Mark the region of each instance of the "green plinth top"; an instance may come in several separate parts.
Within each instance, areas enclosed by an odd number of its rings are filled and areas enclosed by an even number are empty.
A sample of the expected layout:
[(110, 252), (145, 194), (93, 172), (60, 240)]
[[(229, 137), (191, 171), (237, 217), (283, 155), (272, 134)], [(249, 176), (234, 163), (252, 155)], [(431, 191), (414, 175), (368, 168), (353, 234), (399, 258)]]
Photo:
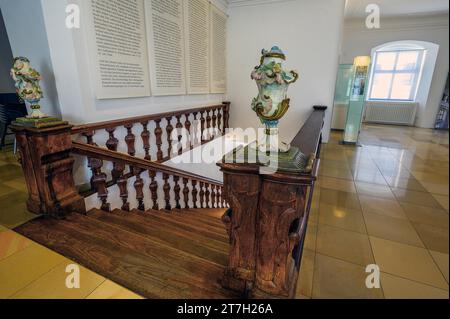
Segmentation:
[(52, 127), (62, 125), (67, 125), (68, 123), (69, 122), (63, 121), (55, 117), (49, 117), (34, 119), (36, 118), (31, 118), (21, 117), (12, 122), (12, 125), (16, 126), (20, 126), (32, 128), (38, 128), (36, 129)]
[(314, 153), (309, 156), (304, 154), (296, 147), (291, 147), (289, 151), (287, 152), (267, 155), (267, 154), (256, 149), (250, 145), (245, 147), (238, 147), (223, 157), (223, 162), (233, 164), (252, 164), (269, 167), (274, 165), (278, 166), (277, 171), (281, 172), (302, 173), (310, 173), (312, 169), (312, 165), (315, 158)]

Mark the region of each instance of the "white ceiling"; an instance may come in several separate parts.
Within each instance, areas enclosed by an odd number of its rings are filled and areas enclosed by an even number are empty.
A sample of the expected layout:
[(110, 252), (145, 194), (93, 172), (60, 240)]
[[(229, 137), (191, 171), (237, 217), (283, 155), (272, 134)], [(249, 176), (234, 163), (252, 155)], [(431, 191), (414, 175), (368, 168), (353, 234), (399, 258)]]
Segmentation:
[(394, 17), (412, 15), (427, 15), (443, 13), (449, 13), (449, 0), (347, 0), (346, 5), (346, 17), (351, 18), (363, 17), (367, 16), (365, 9), (368, 4), (375, 4), (379, 5), (382, 17)]

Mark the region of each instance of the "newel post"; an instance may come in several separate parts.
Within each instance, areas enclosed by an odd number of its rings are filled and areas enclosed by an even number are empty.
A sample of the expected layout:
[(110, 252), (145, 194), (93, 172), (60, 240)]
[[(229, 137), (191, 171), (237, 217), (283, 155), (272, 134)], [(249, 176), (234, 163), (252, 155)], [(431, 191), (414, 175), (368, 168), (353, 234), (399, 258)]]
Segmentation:
[(73, 177), (74, 158), (70, 154), (72, 147), (71, 130), (72, 126), (62, 122), (55, 126), (38, 128), (19, 125), (13, 125), (12, 129), (15, 133), (22, 166), (29, 194), (27, 205), (28, 210), (36, 214), (41, 214), (55, 216), (60, 216), (67, 212), (73, 212), (86, 213), (84, 198), (78, 194)]

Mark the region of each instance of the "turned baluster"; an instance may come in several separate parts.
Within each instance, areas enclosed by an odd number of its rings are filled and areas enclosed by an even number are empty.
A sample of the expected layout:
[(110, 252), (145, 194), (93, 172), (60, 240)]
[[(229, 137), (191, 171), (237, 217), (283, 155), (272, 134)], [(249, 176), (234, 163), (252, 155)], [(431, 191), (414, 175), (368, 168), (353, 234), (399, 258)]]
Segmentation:
[(171, 158), (172, 152), (172, 132), (174, 129), (171, 123), (171, 121), (172, 117), (168, 117), (166, 118), (167, 124), (166, 131), (167, 135), (168, 149), (167, 158)]
[(216, 134), (217, 130), (218, 130), (216, 124), (217, 126), (217, 120), (216, 109), (214, 109), (213, 111), (212, 109), (212, 114), (213, 114), (212, 118), (212, 122), (213, 136), (212, 136), (213, 138)]
[(125, 137), (125, 141), (127, 145), (127, 151), (129, 155), (134, 156), (135, 154), (135, 136), (132, 131), (133, 125), (134, 124), (127, 124), (123, 126), (127, 129), (127, 134)]
[(204, 116), (205, 111), (202, 111), (200, 112), (201, 116), (200, 120), (201, 126), (200, 138), (200, 142), (201, 144), (204, 140), (204, 138), (205, 124), (206, 120)]
[(175, 201), (176, 205), (175, 208), (177, 209), (181, 209), (180, 201), (181, 197), (180, 194), (181, 188), (179, 184), (179, 179), (181, 179), (177, 176), (173, 176), (174, 185), (174, 189)]
[(181, 144), (182, 137), (182, 133), (183, 125), (181, 122), (181, 115), (177, 115), (176, 117), (177, 121), (176, 126), (178, 142), (178, 155), (181, 155), (183, 150), (183, 148)]
[(82, 133), (82, 134), (85, 138), (86, 136), (87, 144), (95, 146), (98, 144), (94, 143), (93, 138), (93, 137), (95, 133), (95, 131), (89, 131), (87, 132)]
[(223, 208), (227, 207), (227, 204), (225, 191), (224, 187), (221, 187), (221, 191), (222, 205)]
[(197, 182), (196, 180), (192, 180), (191, 182), (192, 186), (192, 192), (193, 204), (193, 208), (198, 208), (197, 203), (198, 198), (197, 197), (198, 193), (197, 186)]
[(228, 102), (224, 102), (223, 105), (223, 134), (227, 133), (226, 132), (226, 129), (229, 128), (229, 119), (230, 103)]
[[(95, 133), (94, 131), (89, 131), (82, 134), (86, 139), (87, 144), (92, 145), (96, 145), (93, 140), (93, 137)], [(92, 175), (90, 181), (92, 190), (93, 189), (95, 189), (93, 182), (93, 181), (95, 174), (95, 169), (93, 165), (91, 165), (91, 161), (96, 160), (88, 157), (88, 167), (92, 168), (91, 169)], [(96, 165), (95, 164), (94, 161), (92, 164)]]
[(211, 208), (215, 208), (217, 203), (216, 204), (217, 196), (216, 191), (216, 187), (215, 185), (211, 185)]
[(143, 191), (144, 183), (143, 179), (141, 178), (141, 174), (142, 170), (139, 168), (134, 167), (133, 170), (133, 174), (136, 178), (135, 179), (134, 186), (136, 193), (136, 198), (138, 202), (138, 210), (145, 211), (144, 200), (144, 195)]
[(204, 187), (205, 183), (204, 182), (200, 182), (200, 194), (199, 192), (200, 198), (200, 208), (205, 208), (204, 202), (205, 198), (205, 192)]
[(198, 137), (198, 122), (197, 118), (198, 112), (193, 112), (194, 122), (194, 126), (192, 138), (191, 143), (191, 150), (197, 145)]
[[(116, 128), (106, 128), (105, 130), (109, 133), (109, 137), (106, 143), (106, 147), (110, 150), (115, 151), (117, 151), (119, 141), (114, 135)], [(111, 173), (113, 182), (114, 181), (116, 183), (121, 173), (117, 166), (117, 163), (113, 162), (113, 168)]]
[(211, 208), (210, 201), (211, 198), (210, 197), (211, 193), (210, 188), (210, 186), (207, 182), (205, 185), (205, 208)]
[(108, 212), (110, 211), (110, 205), (107, 201), (108, 196), (107, 183), (106, 185), (107, 176), (101, 169), (103, 165), (103, 161), (99, 159), (94, 158), (90, 158), (88, 165), (91, 169), (93, 173), (92, 180), (91, 178), (91, 183), (96, 192), (98, 197), (101, 201), (101, 210)]
[(148, 121), (143, 121), (145, 122), (141, 122), (142, 127), (143, 125), (143, 130), (141, 134), (141, 136), (143, 143), (145, 154), (144, 158), (147, 160), (151, 160), (150, 151), (150, 133), (148, 129)]
[(155, 178), (156, 176), (156, 172), (151, 170), (149, 170), (150, 183), (149, 187), (153, 204), (152, 210), (159, 210), (158, 199), (158, 191), (157, 193), (158, 188), (158, 184)]
[(210, 110), (207, 110), (206, 113), (207, 114), (206, 121), (206, 131), (207, 133), (205, 139), (206, 140), (208, 141), (211, 137), (211, 123), (212, 119), (210, 114)]
[(187, 134), (186, 143), (186, 147), (187, 149), (190, 144), (192, 147), (193, 136), (191, 136), (191, 131), (190, 131), (192, 123), (189, 121), (189, 114), (185, 114), (185, 127)]
[(157, 119), (155, 120), (156, 126), (155, 130), (154, 132), (156, 140), (157, 150), (157, 160), (160, 161), (163, 159), (162, 144), (162, 134), (163, 132), (160, 125), (161, 121), (161, 119)]
[(163, 187), (165, 203), (166, 203), (165, 208), (167, 210), (171, 210), (170, 197), (170, 191), (171, 189), (169, 181), (169, 175), (165, 173), (163, 173), (164, 186)]
[(222, 196), (221, 187), (219, 186), (217, 186), (217, 208), (222, 207), (223, 207), (222, 202)]
[(217, 113), (217, 129), (220, 134), (224, 133), (222, 131), (221, 124), (222, 126), (222, 110), (223, 109), (219, 108), (217, 110), (218, 115)]
[(188, 208), (189, 206), (189, 193), (188, 180), (187, 178), (183, 178), (183, 192), (184, 208)]
[(122, 200), (122, 205), (121, 209), (125, 211), (129, 211), (130, 210), (130, 206), (128, 200), (128, 199), (127, 179), (124, 174), (125, 166), (124, 164), (118, 163), (116, 166), (119, 176), (117, 180), (117, 184), (119, 188), (120, 196)]

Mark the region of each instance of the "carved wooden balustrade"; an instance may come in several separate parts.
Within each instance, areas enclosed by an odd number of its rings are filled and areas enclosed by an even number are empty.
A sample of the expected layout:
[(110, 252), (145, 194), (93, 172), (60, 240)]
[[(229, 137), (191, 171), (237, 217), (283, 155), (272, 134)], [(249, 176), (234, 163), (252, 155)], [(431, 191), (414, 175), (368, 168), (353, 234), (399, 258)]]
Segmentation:
[[(111, 211), (111, 206), (108, 188), (114, 184), (118, 186), (118, 195), (121, 201), (120, 206), (112, 207), (128, 211), (132, 208), (130, 204), (131, 200), (128, 179), (134, 178), (132, 185), (138, 210), (144, 211), (150, 209), (157, 210), (162, 209), (166, 210), (192, 208), (223, 208), (228, 206), (223, 194), (223, 184), (218, 181), (144, 159), (137, 158), (127, 154), (123, 154), (93, 145), (74, 142), (72, 152), (79, 155), (88, 157), (88, 165), (92, 172), (91, 183), (94, 191), (86, 195), (94, 194), (98, 197), (100, 204), (99, 208), (105, 211)], [(104, 162), (113, 163), (110, 175), (112, 180), (108, 182)], [(148, 189), (143, 188), (147, 181)], [(162, 192), (163, 198), (158, 197)]]
[[(122, 151), (132, 156), (141, 157), (153, 161), (163, 162), (186, 151), (190, 150), (194, 147), (210, 141), (216, 137), (224, 134), (229, 125), (229, 118), (230, 102), (223, 102), (222, 104), (170, 112), (102, 122), (76, 126), (72, 128), (72, 135), (80, 134), (85, 137), (87, 145), (98, 145), (95, 136), (102, 131), (107, 133), (106, 142), (102, 145), (113, 151)], [(123, 137), (124, 149), (118, 149), (121, 142), (117, 136), (119, 130), (124, 130)], [(137, 144), (142, 145), (142, 149), (137, 149)]]

